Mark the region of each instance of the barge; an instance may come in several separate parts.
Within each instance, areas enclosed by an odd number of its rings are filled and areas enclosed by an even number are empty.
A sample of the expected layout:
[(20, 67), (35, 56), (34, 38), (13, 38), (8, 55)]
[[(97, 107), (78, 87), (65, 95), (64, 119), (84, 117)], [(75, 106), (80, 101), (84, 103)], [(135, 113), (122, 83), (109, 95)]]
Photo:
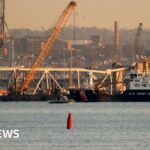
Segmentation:
[(16, 101), (14, 102), (25, 101), (27, 102), (32, 101), (48, 101), (46, 100), (51, 99), (51, 96), (49, 95), (42, 95), (38, 94), (32, 95), (28, 95), (22, 94), (24, 95), (14, 94), (9, 94), (7, 95), (1, 95), (0, 97), (0, 101), (5, 102), (12, 102)]

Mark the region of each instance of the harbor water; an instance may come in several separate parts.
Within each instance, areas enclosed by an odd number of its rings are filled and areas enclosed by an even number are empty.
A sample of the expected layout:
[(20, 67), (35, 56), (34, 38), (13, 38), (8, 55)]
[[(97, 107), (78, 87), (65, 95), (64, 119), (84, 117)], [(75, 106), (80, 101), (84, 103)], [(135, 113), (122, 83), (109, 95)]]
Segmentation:
[[(19, 129), (19, 139), (8, 139), (0, 138), (0, 150), (150, 150), (150, 103), (85, 103), (63, 104), (49, 104), (46, 102), (22, 102), (4, 103), (0, 102), (0, 129), (2, 130)], [(69, 130), (66, 129), (66, 123), (69, 112), (72, 112), (73, 118), (73, 128)]]

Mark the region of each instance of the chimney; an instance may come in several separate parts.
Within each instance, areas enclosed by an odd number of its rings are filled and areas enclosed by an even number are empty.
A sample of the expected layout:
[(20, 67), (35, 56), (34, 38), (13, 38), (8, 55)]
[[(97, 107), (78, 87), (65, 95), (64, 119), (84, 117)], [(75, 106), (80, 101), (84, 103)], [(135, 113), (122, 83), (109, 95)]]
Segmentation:
[(119, 47), (119, 35), (118, 26), (118, 22), (116, 20), (114, 23), (114, 40), (115, 50), (117, 51)]

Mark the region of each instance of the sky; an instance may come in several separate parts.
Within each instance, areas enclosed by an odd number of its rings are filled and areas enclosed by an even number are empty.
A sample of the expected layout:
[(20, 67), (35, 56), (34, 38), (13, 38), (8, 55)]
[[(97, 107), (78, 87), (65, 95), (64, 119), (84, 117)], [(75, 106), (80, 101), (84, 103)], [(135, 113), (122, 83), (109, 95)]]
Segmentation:
[[(86, 26), (91, 27), (106, 28), (113, 29), (114, 21), (119, 21), (119, 28), (136, 28), (141, 21), (144, 28), (150, 28), (150, 0), (78, 0), (78, 5), (76, 9), (76, 26)], [(6, 21), (10, 29), (15, 28), (28, 28), (34, 30), (40, 30), (41, 27), (47, 29), (54, 26), (60, 15), (64, 9), (71, 0), (6, 0)], [(67, 26), (73, 25), (73, 16), (71, 16), (67, 24)]]

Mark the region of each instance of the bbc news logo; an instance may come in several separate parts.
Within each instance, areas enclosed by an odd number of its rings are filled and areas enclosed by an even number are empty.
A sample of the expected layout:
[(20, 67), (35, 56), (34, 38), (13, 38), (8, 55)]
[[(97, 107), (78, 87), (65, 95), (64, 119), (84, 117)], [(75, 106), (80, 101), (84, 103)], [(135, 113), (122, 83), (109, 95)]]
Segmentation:
[(0, 139), (18, 139), (20, 136), (19, 130), (18, 129), (10, 130), (4, 130), (0, 129)]

